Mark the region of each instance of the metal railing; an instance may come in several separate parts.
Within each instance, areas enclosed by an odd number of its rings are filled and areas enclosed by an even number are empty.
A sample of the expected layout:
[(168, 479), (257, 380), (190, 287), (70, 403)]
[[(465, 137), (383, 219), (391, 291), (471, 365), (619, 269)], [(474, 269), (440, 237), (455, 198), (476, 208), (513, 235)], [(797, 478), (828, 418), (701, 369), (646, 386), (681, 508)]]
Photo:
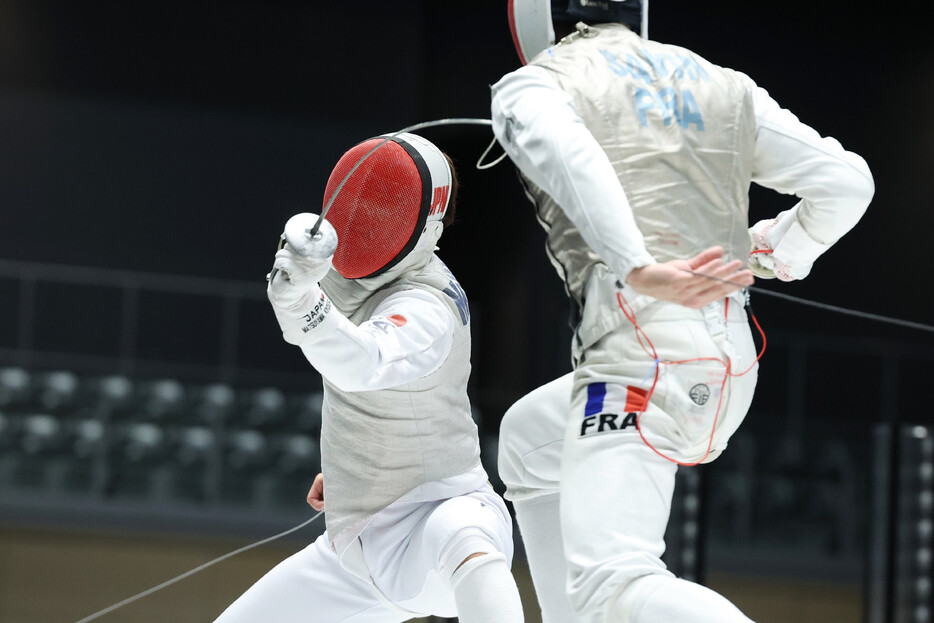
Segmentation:
[[(243, 310), (245, 305), (265, 305), (265, 289), (262, 283), (95, 268), (4, 260), (0, 260), (0, 306), (12, 320), (15, 332), (4, 340), (0, 332), (0, 363), (42, 368), (55, 368), (102, 373), (109, 372), (150, 377), (167, 376), (252, 384), (273, 382), (294, 386), (307, 384), (309, 375), (284, 366), (258, 367), (242, 360), (239, 354), (243, 329)], [(188, 353), (179, 351), (174, 361), (148, 359), (140, 353), (141, 318), (144, 311), (141, 301), (146, 295), (168, 298), (194, 297), (203, 301), (213, 300), (219, 308), (213, 323), (218, 333), (212, 356), (208, 357), (202, 352), (197, 361), (185, 360)], [(117, 303), (116, 326), (102, 327), (98, 319), (76, 317), (61, 309), (47, 310), (41, 307), (38, 300), (40, 290), (63, 286), (94, 289), (101, 298), (112, 292)], [(44, 323), (69, 323), (78, 332), (94, 329), (106, 333), (117, 346), (108, 354), (74, 352), (66, 342), (50, 348), (37, 345), (37, 334)], [(275, 323), (270, 313), (265, 324), (271, 328)], [(276, 347), (281, 340), (274, 340), (271, 347)]]

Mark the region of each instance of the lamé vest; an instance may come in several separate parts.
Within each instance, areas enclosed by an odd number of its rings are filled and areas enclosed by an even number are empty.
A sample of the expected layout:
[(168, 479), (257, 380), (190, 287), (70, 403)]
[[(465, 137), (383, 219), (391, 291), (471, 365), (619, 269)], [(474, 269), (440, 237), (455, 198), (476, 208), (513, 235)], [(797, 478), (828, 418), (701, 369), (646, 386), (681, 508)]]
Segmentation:
[[(581, 118), (610, 159), (628, 199), (649, 253), (658, 261), (688, 258), (713, 245), (723, 245), (728, 259), (745, 258), (750, 249), (747, 214), (756, 125), (752, 93), (755, 84), (745, 75), (713, 64), (683, 48), (645, 40), (621, 24), (608, 24), (585, 28), (585, 34), (575, 33), (535, 57), (531, 64), (546, 69), (571, 97)], [(573, 302), (582, 308), (585, 289), (597, 265), (608, 272), (557, 203), (528, 180), (523, 180), (547, 235), (547, 251)]]
[(452, 346), (447, 358), (435, 372), (405, 385), (381, 390), (346, 392), (325, 381), (321, 441), (322, 467), (326, 489), (326, 527), (334, 548), (339, 554), (360, 534), (374, 515), (396, 500), (433, 499), (430, 493), (420, 491), (422, 485), (466, 473), (480, 465), (478, 431), (472, 417), (466, 390), (470, 369), (470, 323), (466, 298), (457, 281), (439, 258), (433, 255), (424, 267), (407, 274), (369, 295), (348, 318), (358, 326), (372, 317), (374, 309), (390, 295), (409, 289), (428, 291), (447, 305), (456, 320)]

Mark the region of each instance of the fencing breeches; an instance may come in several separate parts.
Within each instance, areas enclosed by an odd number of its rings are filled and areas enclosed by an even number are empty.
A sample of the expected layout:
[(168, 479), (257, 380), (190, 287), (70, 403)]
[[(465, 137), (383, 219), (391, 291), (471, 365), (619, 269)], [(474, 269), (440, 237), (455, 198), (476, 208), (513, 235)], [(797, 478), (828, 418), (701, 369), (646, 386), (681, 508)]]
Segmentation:
[[(640, 325), (652, 341), (660, 361), (704, 360), (660, 367), (656, 383), (654, 358), (646, 355), (631, 327), (622, 327), (588, 348), (579, 370), (532, 392), (511, 408), (504, 418), (500, 435), (500, 474), (508, 489), (506, 497), (514, 503), (545, 620), (661, 622), (666, 621), (748, 623), (748, 619), (724, 598), (703, 587), (674, 578), (661, 561), (677, 466), (670, 458), (686, 462), (710, 460), (720, 452), (747, 412), (755, 385), (756, 370), (740, 377), (725, 377), (727, 360), (735, 373), (750, 367), (755, 359), (755, 349), (743, 311), (733, 309), (719, 332), (707, 312), (661, 304), (640, 311)], [(547, 544), (557, 529), (562, 533), (563, 551)], [(650, 404), (638, 402), (654, 382)], [(566, 586), (567, 601), (553, 598), (562, 585)], [(558, 579), (564, 572), (557, 560), (567, 561), (568, 580)], [(558, 439), (564, 434), (563, 455), (557, 456)], [(560, 499), (560, 518), (554, 511)]]

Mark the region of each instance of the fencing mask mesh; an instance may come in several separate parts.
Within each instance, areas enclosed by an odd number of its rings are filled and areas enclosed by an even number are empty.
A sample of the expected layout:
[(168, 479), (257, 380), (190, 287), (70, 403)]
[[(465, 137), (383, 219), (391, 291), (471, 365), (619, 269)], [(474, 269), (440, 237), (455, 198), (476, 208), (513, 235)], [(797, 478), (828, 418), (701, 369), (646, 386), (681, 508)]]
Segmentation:
[[(357, 145), (344, 154), (330, 175), (325, 192), (324, 205), (328, 203), (343, 181), (342, 186), (326, 215), (327, 220), (336, 230), (339, 241), (332, 265), (343, 278), (356, 279), (379, 275), (401, 261), (415, 246), (428, 221), (442, 220), (447, 209), (452, 177), (447, 161), (439, 149), (427, 140), (412, 134), (400, 134), (384, 142), (385, 137), (370, 139)], [(356, 165), (356, 167), (344, 183), (344, 178)]]

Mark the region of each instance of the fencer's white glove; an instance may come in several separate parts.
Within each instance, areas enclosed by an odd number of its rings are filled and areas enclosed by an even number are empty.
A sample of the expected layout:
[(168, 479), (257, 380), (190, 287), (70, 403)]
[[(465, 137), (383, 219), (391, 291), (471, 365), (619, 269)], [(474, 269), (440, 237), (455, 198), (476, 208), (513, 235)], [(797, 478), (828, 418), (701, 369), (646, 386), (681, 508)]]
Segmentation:
[(776, 278), (774, 261), (771, 256), (773, 251), (768, 242), (764, 234), (770, 226), (774, 224), (774, 219), (766, 221), (760, 221), (748, 230), (752, 244), (747, 266), (757, 278), (768, 279), (772, 279)]
[(813, 266), (814, 260), (830, 246), (818, 242), (812, 239), (797, 221), (795, 209), (780, 213), (776, 218), (759, 221), (749, 229), (752, 247), (748, 263), (749, 269), (759, 278), (777, 278), (782, 281), (791, 281), (803, 279), (808, 276)]
[(273, 269), (267, 276), (268, 285), (267, 292), (272, 303), (286, 308), (295, 306), (312, 284), (316, 284), (326, 276), (332, 265), (333, 255), (323, 259), (306, 257), (294, 252), (288, 244), (276, 253)]
[(286, 342), (297, 345), (313, 340), (316, 336), (321, 337), (331, 329), (337, 321), (334, 315), (333, 305), (318, 285), (318, 281), (326, 275), (331, 266), (331, 257), (324, 260), (303, 257), (295, 253), (287, 246), (277, 252), (273, 270), (268, 274), (267, 295), (270, 301)]

